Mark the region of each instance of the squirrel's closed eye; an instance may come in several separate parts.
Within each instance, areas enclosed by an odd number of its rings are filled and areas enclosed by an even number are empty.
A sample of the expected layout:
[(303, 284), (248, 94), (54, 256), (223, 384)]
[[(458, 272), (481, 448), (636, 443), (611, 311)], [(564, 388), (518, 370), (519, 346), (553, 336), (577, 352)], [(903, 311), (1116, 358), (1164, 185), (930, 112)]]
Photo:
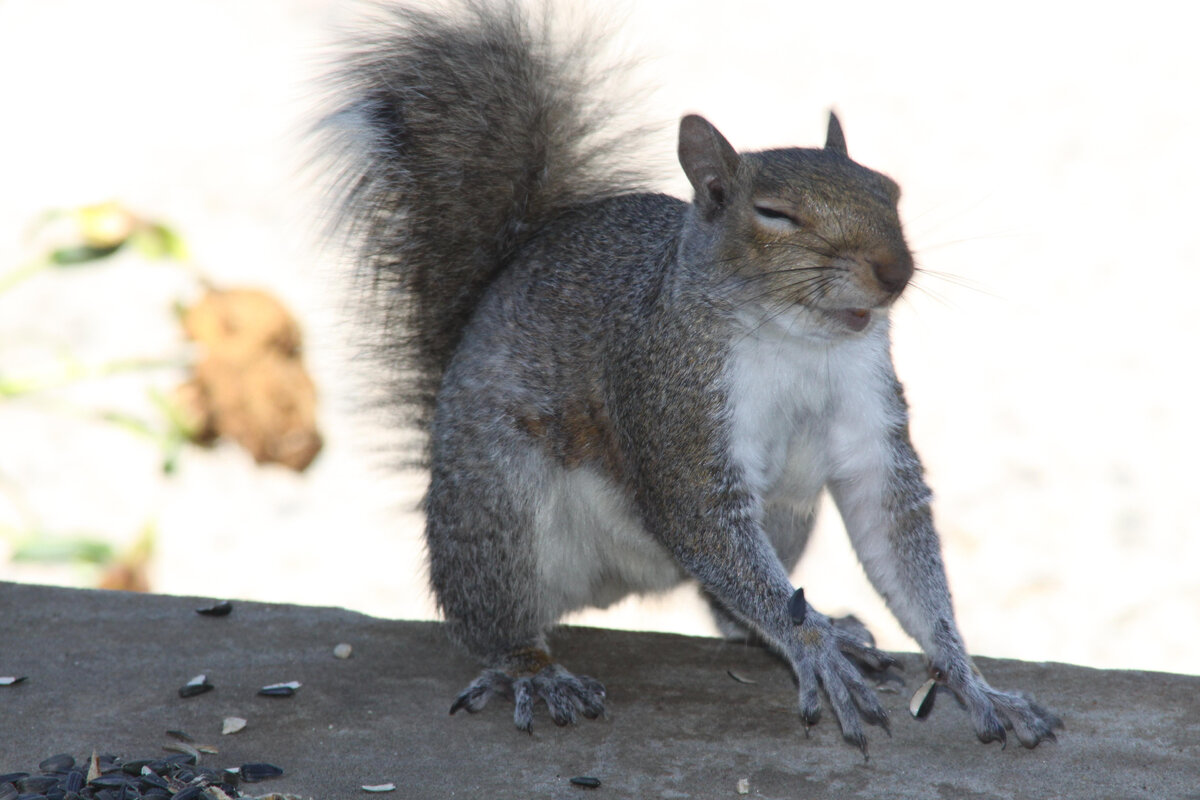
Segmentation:
[(758, 217), (770, 227), (774, 228), (789, 227), (801, 227), (801, 223), (799, 219), (793, 215), (774, 207), (755, 204), (754, 209)]

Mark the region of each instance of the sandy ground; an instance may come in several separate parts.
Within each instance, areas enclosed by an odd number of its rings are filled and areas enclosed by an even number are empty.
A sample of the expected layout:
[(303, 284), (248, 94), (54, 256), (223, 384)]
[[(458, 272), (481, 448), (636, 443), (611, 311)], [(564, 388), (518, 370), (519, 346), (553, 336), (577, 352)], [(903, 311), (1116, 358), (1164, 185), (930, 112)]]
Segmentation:
[[(683, 111), (704, 112), (738, 147), (821, 143), (827, 107), (839, 109), (853, 157), (894, 176), (906, 190), (902, 210), (923, 272), (895, 314), (896, 361), (913, 408), (913, 434), (927, 464), (962, 629), (974, 651), (990, 655), (1195, 673), (1200, 602), (1195, 384), (1200, 247), (1197, 219), (1200, 61), (1186, 23), (1164, 4), (1142, 4), (1136, 13), (1072, 4), (1016, 3), (982, 12), (939, 0), (826, 4), (744, 0), (733, 15), (727, 3), (662, 0), (631, 5), (621, 22), (621, 49), (646, 57), (636, 82), (661, 86), (642, 116), (663, 126), (648, 144), (648, 161), (670, 166), (674, 122)], [(94, 381), (0, 404), (0, 579), (77, 584), (95, 580), (87, 569), (9, 564), (2, 551), (30, 529), (128, 542), (148, 523), (158, 528), (152, 587), (157, 591), (337, 605), (388, 617), (430, 618), (415, 503), (421, 478), (387, 471), (376, 420), (357, 413), (336, 260), (314, 234), (319, 191), (303, 170), (302, 131), (312, 117), (318, 58), (352, 9), (326, 0), (245, 3), (227, 0), (6, 1), (0, 4), (0, 177), (0, 276), (28, 260), (37, 248), (29, 227), (43, 211), (114, 198), (173, 225), (187, 237), (195, 266), (223, 285), (267, 285), (296, 310), (306, 326), (309, 361), (322, 392), (326, 451), (304, 477), (257, 467), (236, 447), (186, 453), (176, 476), (161, 476), (156, 445), (88, 417), (95, 409), (148, 413), (147, 382), (165, 391), (180, 379), (178, 371)], [(195, 294), (195, 280), (180, 270), (124, 256), (100, 268), (42, 274), (0, 295), (0, 378), (52, 375), (68, 358), (92, 365), (130, 356), (175, 358), (184, 352), (170, 320), (171, 303)], [(888, 647), (911, 648), (864, 580), (831, 514), (795, 577), (818, 609), (859, 613)], [(703, 633), (712, 629), (692, 589), (574, 618), (591, 624)]]

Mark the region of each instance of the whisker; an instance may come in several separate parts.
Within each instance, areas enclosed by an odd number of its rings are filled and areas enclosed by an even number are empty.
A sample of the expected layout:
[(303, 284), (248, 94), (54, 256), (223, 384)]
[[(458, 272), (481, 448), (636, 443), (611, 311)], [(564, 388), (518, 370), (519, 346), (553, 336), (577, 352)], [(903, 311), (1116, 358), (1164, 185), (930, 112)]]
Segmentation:
[(1013, 238), (1017, 235), (1013, 233), (1008, 233), (998, 232), (998, 233), (979, 235), (967, 236), (956, 239), (947, 239), (931, 244), (926, 244), (922, 243), (919, 250), (923, 253), (961, 245), (992, 240), (1005, 240)]
[(952, 213), (940, 219), (932, 219), (932, 225), (926, 226), (926, 230), (932, 230), (939, 227), (943, 228), (948, 224), (976, 211), (992, 198), (994, 192), (975, 197), (974, 202), (948, 202), (936, 203), (922, 211), (912, 215), (905, 215), (905, 228), (910, 231), (915, 231), (937, 212), (941, 212), (948, 206), (952, 206)]
[(721, 284), (722, 287), (731, 286), (735, 288), (740, 288), (756, 281), (765, 281), (777, 279), (781, 276), (798, 276), (801, 280), (782, 285), (784, 290), (801, 285), (807, 280), (819, 279), (822, 274), (832, 271), (844, 272), (846, 268), (836, 267), (793, 267), (746, 274), (737, 269), (726, 276)]
[(917, 282), (910, 282), (908, 289), (898, 300), (900, 302), (905, 302), (912, 306), (911, 299), (908, 292), (913, 291), (919, 292), (923, 295), (929, 297), (940, 305), (946, 308), (954, 308), (955, 306), (946, 295), (935, 291)]
[(928, 276), (958, 287), (971, 290), (995, 298), (1000, 297), (984, 283), (953, 273), (929, 269), (921, 266), (916, 266), (916, 273), (922, 276)]

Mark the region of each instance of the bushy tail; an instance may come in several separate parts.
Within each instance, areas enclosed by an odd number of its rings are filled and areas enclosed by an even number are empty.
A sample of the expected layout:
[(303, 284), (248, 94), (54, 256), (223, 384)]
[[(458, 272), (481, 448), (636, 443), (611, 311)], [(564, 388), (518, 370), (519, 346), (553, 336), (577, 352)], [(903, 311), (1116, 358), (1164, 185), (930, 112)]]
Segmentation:
[(338, 170), (339, 222), (352, 237), (358, 262), (382, 304), (381, 317), (390, 360), (402, 377), (393, 399), (414, 405), (418, 427), (427, 428), (442, 375), (484, 290), (526, 240), (567, 208), (641, 187), (631, 174), (612, 169), (615, 151), (624, 148), (629, 136), (603, 135), (609, 114), (587, 98), (595, 81), (588, 47), (553, 42), (545, 20), (533, 24), (513, 1), (464, 0), (445, 13), (390, 8), (355, 40), (333, 78), (335, 109), (321, 125)]

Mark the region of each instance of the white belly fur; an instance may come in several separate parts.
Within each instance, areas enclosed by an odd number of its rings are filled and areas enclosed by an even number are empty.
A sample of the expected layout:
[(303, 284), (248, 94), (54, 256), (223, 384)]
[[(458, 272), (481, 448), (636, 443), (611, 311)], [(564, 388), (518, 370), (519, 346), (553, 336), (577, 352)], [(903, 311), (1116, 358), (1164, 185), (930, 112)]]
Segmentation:
[(549, 475), (543, 500), (539, 505), (535, 523), (539, 583), (544, 592), (542, 607), (549, 617), (556, 618), (569, 611), (587, 607), (606, 607), (631, 593), (660, 592), (676, 586), (686, 577), (665, 548), (653, 539), (641, 524), (624, 492), (598, 471), (586, 466), (568, 471), (554, 465)]

